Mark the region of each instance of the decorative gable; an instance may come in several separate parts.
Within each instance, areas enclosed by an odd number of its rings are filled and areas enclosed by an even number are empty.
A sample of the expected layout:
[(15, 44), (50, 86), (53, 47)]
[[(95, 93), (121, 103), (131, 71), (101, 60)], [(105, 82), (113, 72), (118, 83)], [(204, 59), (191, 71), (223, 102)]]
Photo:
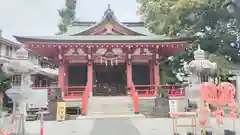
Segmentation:
[(91, 26), (85, 30), (71, 36), (88, 35), (135, 35), (142, 36), (145, 35), (136, 31), (132, 30), (123, 24), (118, 21), (117, 20), (112, 9), (111, 10), (110, 5), (108, 5), (108, 9), (104, 12), (104, 15), (101, 21)]

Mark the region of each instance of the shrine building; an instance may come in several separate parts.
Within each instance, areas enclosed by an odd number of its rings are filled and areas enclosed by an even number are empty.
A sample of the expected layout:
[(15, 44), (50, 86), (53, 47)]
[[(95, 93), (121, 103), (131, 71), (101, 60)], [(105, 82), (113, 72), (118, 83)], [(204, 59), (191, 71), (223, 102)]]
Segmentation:
[[(55, 64), (59, 65), (58, 87), (61, 88), (63, 99), (69, 99), (82, 98), (86, 95), (91, 96), (121, 96), (134, 94), (132, 92), (136, 93), (138, 97), (147, 97), (156, 96), (160, 83), (160, 67), (159, 63), (164, 57), (168, 57), (184, 50), (190, 40), (189, 38), (182, 38), (178, 37), (172, 38), (156, 35), (152, 33), (146, 28), (142, 22), (119, 22), (115, 16), (113, 11), (109, 6), (102, 18), (99, 22), (73, 22), (66, 33), (54, 36), (37, 36), (39, 37), (27, 36), (23, 37), (15, 36), (18, 41), (24, 44), (26, 48), (35, 52), (41, 56), (46, 57)], [(130, 89), (134, 87), (133, 91)]]

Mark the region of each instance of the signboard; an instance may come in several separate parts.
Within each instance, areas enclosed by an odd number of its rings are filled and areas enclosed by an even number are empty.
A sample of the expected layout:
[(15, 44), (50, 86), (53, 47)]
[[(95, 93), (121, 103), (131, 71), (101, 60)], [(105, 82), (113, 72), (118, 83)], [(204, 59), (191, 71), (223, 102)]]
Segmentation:
[(170, 112), (177, 112), (177, 100), (169, 100), (169, 104)]
[(65, 120), (66, 108), (66, 103), (64, 102), (57, 102), (57, 107), (56, 120), (61, 121), (61, 120)]
[(40, 89), (36, 90), (32, 90), (29, 97), (27, 101), (28, 107), (29, 108), (47, 108), (48, 102), (48, 93), (47, 89)]

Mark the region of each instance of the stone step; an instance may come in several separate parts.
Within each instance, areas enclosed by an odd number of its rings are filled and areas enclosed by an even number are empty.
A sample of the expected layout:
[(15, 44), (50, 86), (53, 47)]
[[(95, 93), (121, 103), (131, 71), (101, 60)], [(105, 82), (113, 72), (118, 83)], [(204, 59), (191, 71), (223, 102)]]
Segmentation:
[(131, 97), (127, 96), (116, 96), (114, 97), (93, 97), (89, 100), (88, 109), (87, 115), (108, 115), (115, 114), (113, 115), (122, 114), (133, 114), (134, 110), (133, 108), (132, 101)]
[(133, 109), (133, 107), (127, 107), (129, 106), (123, 107), (119, 106), (109, 107), (99, 107), (89, 106), (88, 110), (89, 109), (94, 110), (104, 110), (102, 109), (107, 110), (120, 110), (129, 109)]
[(127, 111), (130, 112), (134, 110), (130, 109), (108, 109), (106, 110), (99, 110), (87, 111), (90, 112), (125, 112)]
[(94, 115), (80, 116), (79, 116), (75, 119), (100, 119), (105, 118), (103, 119), (110, 118), (132, 118), (130, 119), (135, 118), (145, 118), (144, 115), (140, 114), (135, 115), (137, 114), (106, 114), (108, 115), (104, 114), (100, 114), (98, 115), (92, 114)]
[(132, 111), (105, 111), (103, 112), (88, 112), (88, 116), (90, 114), (131, 114), (135, 113)]

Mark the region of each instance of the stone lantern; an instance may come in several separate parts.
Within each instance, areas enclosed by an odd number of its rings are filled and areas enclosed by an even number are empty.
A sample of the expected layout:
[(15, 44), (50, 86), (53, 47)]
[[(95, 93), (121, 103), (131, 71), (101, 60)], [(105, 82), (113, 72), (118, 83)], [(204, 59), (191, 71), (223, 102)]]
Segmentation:
[[(32, 63), (32, 62), (28, 60), (28, 51), (26, 50), (22, 47), (16, 51), (16, 54), (14, 58), (8, 63), (4, 63), (3, 67), (3, 71), (10, 75), (12, 75), (17, 74), (21, 76), (21, 82), (20, 86), (12, 86), (12, 88), (6, 91), (6, 94), (11, 98), (14, 103), (14, 108), (13, 112), (15, 113), (16, 110), (20, 110), (19, 111), (19, 113), (24, 115), (25, 117), (26, 115), (27, 100), (32, 91), (31, 87), (32, 83), (31, 78), (31, 74), (33, 74), (39, 72), (40, 68)], [(16, 109), (16, 105), (18, 105), (20, 106)]]
[(204, 50), (201, 49), (199, 44), (197, 51), (194, 51), (194, 60), (189, 63), (189, 64), (184, 66), (185, 70), (188, 74), (188, 86), (186, 89), (186, 95), (190, 101), (196, 103), (199, 107), (200, 97), (200, 93), (199, 95), (200, 90), (199, 86), (202, 82), (206, 82), (213, 81), (213, 76), (215, 76), (217, 72), (217, 64), (215, 63), (213, 63), (205, 58), (205, 54)]

